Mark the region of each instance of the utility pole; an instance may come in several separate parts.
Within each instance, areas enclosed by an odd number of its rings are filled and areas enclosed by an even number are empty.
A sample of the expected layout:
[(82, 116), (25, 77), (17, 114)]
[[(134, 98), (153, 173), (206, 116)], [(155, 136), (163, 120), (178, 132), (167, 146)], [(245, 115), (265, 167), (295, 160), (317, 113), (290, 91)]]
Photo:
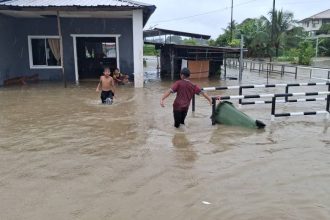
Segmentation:
[(244, 39), (244, 38), (243, 34), (241, 34), (240, 50), (239, 68), (239, 83), (243, 82), (242, 81), (242, 74), (244, 69), (243, 56)]
[(230, 30), (230, 43), (232, 41), (233, 35), (233, 0), (231, 0), (231, 15)]
[(273, 47), (274, 44), (274, 31), (275, 27), (274, 29), (275, 25), (275, 0), (273, 0), (273, 4), (272, 15), (272, 28), (271, 39), (271, 43)]

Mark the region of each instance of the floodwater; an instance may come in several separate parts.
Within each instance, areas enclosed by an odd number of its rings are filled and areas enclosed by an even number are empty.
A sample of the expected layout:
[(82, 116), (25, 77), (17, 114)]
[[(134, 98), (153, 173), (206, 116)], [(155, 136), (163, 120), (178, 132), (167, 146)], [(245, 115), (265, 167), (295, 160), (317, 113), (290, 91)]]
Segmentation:
[[(119, 87), (114, 104), (110, 106), (100, 104), (95, 82), (85, 82), (78, 86), (72, 85), (65, 89), (61, 84), (43, 83), (0, 88), (0, 219), (12, 220), (21, 219), (41, 220), (46, 219), (111, 219), (160, 220), (177, 219), (266, 220), (278, 219), (301, 220), (330, 220), (330, 122), (324, 115), (278, 118), (274, 121), (270, 121), (270, 105), (243, 106), (241, 110), (267, 124), (266, 129), (258, 130), (220, 125), (212, 126), (210, 118), (211, 108), (203, 97), (196, 98), (196, 113), (188, 113), (186, 127), (179, 129), (173, 128), (172, 109), (173, 95), (167, 99), (165, 109), (159, 106), (160, 95), (171, 85), (170, 81), (161, 81), (156, 72), (148, 72), (144, 89), (136, 89), (131, 86)], [(277, 104), (276, 112), (325, 110), (325, 102)], [(270, 75), (270, 82), (311, 82), (308, 72), (296, 80), (291, 75), (280, 78), (277, 74)], [(265, 74), (251, 73), (245, 71), (243, 84), (262, 84), (266, 82)], [(237, 81), (213, 80), (195, 81), (203, 86), (236, 85)], [(283, 92), (284, 88), (247, 91), (246, 94)], [(327, 86), (300, 88), (300, 91), (326, 91)], [(217, 92), (213, 94), (237, 94), (238, 90)], [(238, 70), (228, 70), (228, 75), (236, 75)], [(236, 106), (238, 100), (232, 100)], [(297, 87), (291, 91), (299, 91)]]

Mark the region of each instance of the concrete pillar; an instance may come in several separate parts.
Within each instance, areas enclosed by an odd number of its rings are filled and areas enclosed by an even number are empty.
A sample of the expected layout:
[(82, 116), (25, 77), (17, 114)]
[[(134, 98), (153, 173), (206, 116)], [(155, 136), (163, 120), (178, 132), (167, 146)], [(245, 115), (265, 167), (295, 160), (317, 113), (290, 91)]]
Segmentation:
[(133, 16), (132, 20), (133, 24), (133, 49), (134, 69), (134, 82), (135, 88), (142, 88), (143, 86), (144, 81), (143, 66), (143, 15), (142, 10), (138, 9), (140, 10), (134, 10), (133, 12)]

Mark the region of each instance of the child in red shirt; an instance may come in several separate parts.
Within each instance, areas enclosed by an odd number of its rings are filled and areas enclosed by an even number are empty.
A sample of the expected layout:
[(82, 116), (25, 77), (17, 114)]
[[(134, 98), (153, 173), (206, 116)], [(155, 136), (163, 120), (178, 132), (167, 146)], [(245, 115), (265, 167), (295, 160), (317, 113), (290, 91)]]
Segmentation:
[(192, 84), (189, 79), (190, 75), (190, 70), (187, 68), (183, 68), (180, 73), (180, 76), (181, 80), (176, 81), (169, 90), (164, 93), (161, 99), (160, 104), (163, 108), (165, 106), (164, 104), (164, 100), (172, 93), (177, 93), (173, 106), (174, 125), (177, 129), (182, 123), (183, 125), (187, 114), (192, 97), (196, 94), (202, 94), (209, 102), (211, 106), (212, 102), (211, 98), (196, 85)]

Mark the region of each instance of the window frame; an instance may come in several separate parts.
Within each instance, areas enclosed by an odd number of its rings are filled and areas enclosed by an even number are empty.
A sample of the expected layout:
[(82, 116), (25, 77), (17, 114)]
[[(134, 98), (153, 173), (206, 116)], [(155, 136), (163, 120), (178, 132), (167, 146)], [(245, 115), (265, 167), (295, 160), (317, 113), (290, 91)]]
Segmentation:
[(59, 39), (60, 41), (60, 36), (56, 35), (28, 35), (28, 43), (29, 61), (30, 69), (61, 69), (63, 66), (63, 61), (61, 58), (61, 64), (60, 66), (56, 66), (40, 65), (34, 65), (33, 62), (32, 45), (32, 39)]

